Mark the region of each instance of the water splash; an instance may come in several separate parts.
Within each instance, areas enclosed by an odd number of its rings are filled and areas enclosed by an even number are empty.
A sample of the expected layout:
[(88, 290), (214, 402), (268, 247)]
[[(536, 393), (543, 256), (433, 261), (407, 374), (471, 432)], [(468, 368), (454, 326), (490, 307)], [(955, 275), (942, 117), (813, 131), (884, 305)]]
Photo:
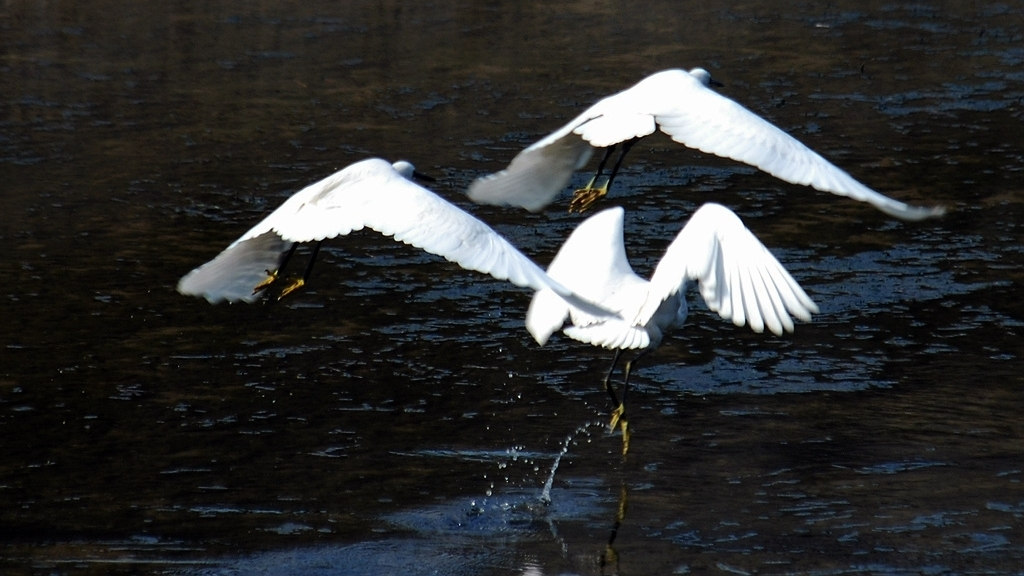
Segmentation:
[(543, 487), (540, 497), (540, 501), (546, 506), (551, 504), (551, 498), (550, 494), (556, 472), (562, 458), (568, 451), (571, 444), (582, 434), (587, 433), (588, 429), (594, 426), (604, 426), (604, 422), (598, 421), (589, 421), (579, 426), (564, 439), (560, 450), (553, 462), (552, 467)]

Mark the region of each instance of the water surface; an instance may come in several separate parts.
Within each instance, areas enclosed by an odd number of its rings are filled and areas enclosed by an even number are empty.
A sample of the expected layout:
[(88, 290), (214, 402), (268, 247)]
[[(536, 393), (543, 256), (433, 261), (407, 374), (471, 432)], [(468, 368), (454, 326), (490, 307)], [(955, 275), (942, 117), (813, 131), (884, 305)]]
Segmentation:
[[(185, 5), (92, 0), (71, 5), (10, 2), (0, 9), (0, 179), (0, 236), (4, 241), (0, 380), (0, 563), (8, 573), (339, 574), (768, 573), (1019, 574), (1024, 554), (1021, 250), (1024, 71), (1024, 14), (1014, 3), (917, 5), (877, 2), (723, 4), (685, 11), (669, 1), (638, 9), (614, 3), (326, 2)], [(213, 256), (295, 190), (364, 157), (407, 158), (438, 178), (437, 192), (479, 215), (544, 264), (577, 221), (560, 203), (539, 214), (466, 204), (461, 193), (473, 177), (502, 168), (515, 153), (598, 99), (662, 68), (704, 66), (727, 85), (721, 91), (785, 128), (868, 184), (908, 202), (947, 204), (952, 212), (941, 220), (912, 224), (893, 221), (866, 205), (780, 182), (735, 163), (705, 157), (656, 136), (635, 147), (608, 203), (626, 206), (629, 253), (640, 273), (648, 273), (690, 212), (709, 199), (731, 206), (799, 279), (823, 312), (782, 339), (736, 328), (698, 306), (688, 327), (639, 366), (629, 400), (632, 443), (628, 458), (604, 428), (610, 406), (600, 386), (610, 355), (560, 337), (538, 349), (521, 325), (530, 294), (365, 232), (328, 245), (307, 290), (277, 305), (211, 305), (174, 292), (178, 277)], [(549, 479), (551, 503), (540, 503)]]

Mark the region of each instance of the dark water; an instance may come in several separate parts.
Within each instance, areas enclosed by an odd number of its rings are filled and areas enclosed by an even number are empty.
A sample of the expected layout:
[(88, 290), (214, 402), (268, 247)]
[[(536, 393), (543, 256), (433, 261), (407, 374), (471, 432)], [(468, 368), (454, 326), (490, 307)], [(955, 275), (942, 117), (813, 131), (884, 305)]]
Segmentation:
[[(0, 565), (5, 573), (86, 574), (595, 574), (1008, 574), (1024, 567), (1024, 415), (1022, 267), (1024, 12), (1017, 3), (716, 3), (688, 12), (679, 3), (527, 2), (379, 2), (145, 3), (92, 1), (72, 3), (8, 2), (0, 6), (0, 239), (4, 240), (0, 376)], [(603, 432), (610, 405), (600, 386), (608, 354), (559, 337), (538, 349), (521, 325), (530, 294), (366, 233), (331, 243), (308, 290), (276, 306), (213, 306), (175, 293), (177, 277), (210, 258), (295, 190), (363, 157), (407, 158), (438, 178), (437, 191), (456, 202), (472, 177), (502, 167), (514, 153), (597, 99), (661, 68), (705, 66), (727, 85), (722, 91), (790, 131), (868, 184), (910, 202), (951, 206), (942, 221), (898, 223), (863, 205), (791, 185), (652, 137), (634, 150), (612, 200), (627, 206), (627, 241), (639, 272), (648, 272), (689, 213), (707, 199), (730, 205), (795, 274), (823, 311), (784, 339), (746, 332), (703, 312), (639, 368), (630, 398), (632, 446), (623, 461), (618, 437)], [(498, 208), (469, 207), (543, 263), (579, 218), (564, 213), (564, 203), (536, 215)], [(548, 507), (539, 501), (556, 459), (566, 447), (555, 473)]]

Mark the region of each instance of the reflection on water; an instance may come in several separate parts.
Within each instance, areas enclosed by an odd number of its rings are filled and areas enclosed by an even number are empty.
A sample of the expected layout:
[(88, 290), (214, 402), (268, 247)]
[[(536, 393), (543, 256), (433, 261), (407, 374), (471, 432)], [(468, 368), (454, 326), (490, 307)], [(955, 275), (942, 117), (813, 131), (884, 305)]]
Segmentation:
[[(1021, 445), (1021, 195), (1022, 11), (1011, 4), (930, 7), (881, 3), (714, 5), (687, 12), (668, 2), (636, 14), (631, 4), (451, 3), (206, 3), (199, 7), (92, 0), (68, 5), (11, 2), (0, 9), (0, 71), (8, 88), (0, 99), (0, 236), (6, 241), (0, 358), (0, 565), (9, 573), (341, 574), (346, 573), (1014, 573), (1024, 562)], [(610, 409), (600, 383), (611, 356), (561, 337), (538, 349), (521, 326), (529, 295), (367, 233), (326, 246), (308, 290), (276, 306), (211, 306), (172, 292), (180, 275), (210, 258), (293, 191), (367, 155), (408, 159), (440, 179), (438, 191), (457, 202), (470, 179), (503, 166), (514, 153), (597, 99), (661, 68), (705, 65), (726, 83), (724, 92), (786, 128), (867, 183), (908, 202), (952, 206), (942, 221), (906, 225), (853, 202), (779, 183), (743, 166), (680, 149), (665, 138), (645, 139), (617, 180), (616, 200), (626, 206), (629, 257), (647, 274), (690, 212), (712, 198), (735, 209), (822, 306), (822, 314), (784, 339), (741, 331), (698, 306), (687, 328), (642, 362), (632, 380), (630, 456), (620, 458), (620, 440), (602, 431)], [(557, 207), (540, 214), (470, 207), (544, 263), (578, 219)]]

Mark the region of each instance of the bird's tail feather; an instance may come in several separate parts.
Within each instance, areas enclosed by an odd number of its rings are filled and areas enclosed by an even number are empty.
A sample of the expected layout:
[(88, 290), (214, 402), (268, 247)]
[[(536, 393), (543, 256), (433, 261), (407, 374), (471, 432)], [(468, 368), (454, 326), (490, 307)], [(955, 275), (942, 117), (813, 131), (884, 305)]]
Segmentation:
[(539, 344), (543, 346), (554, 332), (561, 329), (569, 315), (570, 307), (567, 301), (550, 289), (543, 289), (535, 293), (531, 301), (526, 318), (526, 328)]

